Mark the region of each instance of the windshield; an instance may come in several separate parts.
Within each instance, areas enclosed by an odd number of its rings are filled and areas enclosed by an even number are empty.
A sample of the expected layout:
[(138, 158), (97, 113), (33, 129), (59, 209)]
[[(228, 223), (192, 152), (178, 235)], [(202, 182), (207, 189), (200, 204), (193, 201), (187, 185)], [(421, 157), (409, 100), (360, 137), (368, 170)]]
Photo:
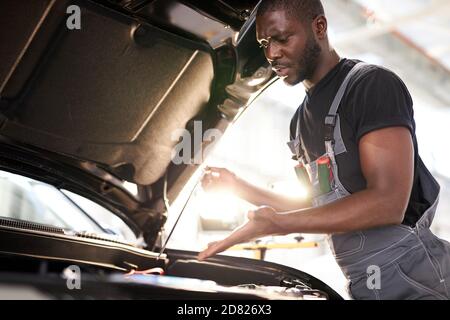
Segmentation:
[(87, 199), (64, 190), (64, 192), (50, 185), (22, 176), (2, 171), (0, 171), (0, 217), (10, 218), (33, 222), (62, 228), (80, 232), (87, 232), (112, 236), (113, 235), (120, 239), (132, 242), (136, 242), (136, 238), (126, 224), (111, 212)]

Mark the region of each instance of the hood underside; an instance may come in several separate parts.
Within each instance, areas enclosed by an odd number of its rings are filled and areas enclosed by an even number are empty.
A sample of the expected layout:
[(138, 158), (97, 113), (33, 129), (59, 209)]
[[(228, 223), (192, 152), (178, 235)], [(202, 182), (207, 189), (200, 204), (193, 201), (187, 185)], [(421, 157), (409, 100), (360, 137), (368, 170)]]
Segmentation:
[[(178, 142), (172, 135), (179, 129), (193, 130), (194, 120), (201, 120), (205, 131), (214, 127), (224, 130), (241, 108), (246, 106), (252, 94), (261, 89), (272, 77), (272, 73), (267, 71), (263, 55), (256, 43), (251, 13), (258, 1), (235, 1), (99, 0), (95, 1), (37, 0), (3, 0), (0, 4), (0, 42), (2, 46), (0, 54), (0, 133), (2, 142), (33, 151), (33, 156), (44, 154), (46, 158), (91, 174), (119, 189), (121, 184), (110, 181), (127, 181), (137, 184), (146, 197), (134, 197), (132, 206), (116, 197), (114, 201), (130, 212), (151, 208), (162, 195), (161, 179), (168, 173), (172, 199), (194, 170), (184, 165), (176, 166), (171, 161), (172, 151)], [(67, 8), (76, 4), (81, 10), (80, 29), (68, 28), (72, 12)], [(248, 85), (258, 78), (257, 85)]]

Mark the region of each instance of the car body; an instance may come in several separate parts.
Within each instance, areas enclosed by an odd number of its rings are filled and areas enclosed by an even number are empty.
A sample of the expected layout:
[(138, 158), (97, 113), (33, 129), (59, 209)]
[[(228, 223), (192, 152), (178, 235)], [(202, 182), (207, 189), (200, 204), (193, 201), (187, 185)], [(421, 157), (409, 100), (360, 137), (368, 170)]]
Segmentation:
[[(67, 227), (3, 216), (0, 220), (0, 259), (2, 263), (0, 286), (26, 287), (23, 292), (35, 290), (43, 297), (151, 299), (155, 298), (270, 299), (340, 298), (330, 287), (311, 276), (298, 270), (261, 261), (219, 256), (204, 262), (197, 261), (195, 252), (167, 250), (159, 256), (161, 231), (166, 221), (167, 203), (171, 203), (198, 169), (195, 165), (172, 163), (172, 151), (178, 142), (172, 133), (181, 128), (193, 133), (196, 121), (201, 121), (203, 131), (218, 129), (223, 132), (228, 126), (275, 77), (255, 39), (254, 10), (258, 1), (219, 0), (215, 1), (119, 0), (35, 0), (5, 0), (0, 3), (1, 38), (0, 95), (0, 170), (31, 179), (39, 184), (79, 195), (105, 208), (125, 222), (139, 242), (130, 242), (107, 236), (109, 231), (97, 225), (92, 232), (79, 232)], [(83, 290), (69, 290), (64, 276), (76, 264), (83, 274)], [(192, 160), (202, 150), (192, 149)], [(95, 220), (79, 212), (80, 219)], [(71, 19), (78, 18), (80, 23), (78, 29)]]

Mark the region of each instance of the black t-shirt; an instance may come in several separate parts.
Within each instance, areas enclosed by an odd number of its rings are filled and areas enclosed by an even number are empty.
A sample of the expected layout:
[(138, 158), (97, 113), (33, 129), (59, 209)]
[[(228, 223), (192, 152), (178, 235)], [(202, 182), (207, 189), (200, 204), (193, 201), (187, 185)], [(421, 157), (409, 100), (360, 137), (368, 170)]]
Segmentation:
[[(365, 189), (367, 184), (361, 170), (358, 146), (359, 140), (365, 135), (370, 132), (388, 127), (400, 126), (408, 128), (412, 135), (415, 153), (415, 165), (414, 186), (403, 224), (414, 226), (429, 205), (422, 197), (417, 176), (418, 150), (415, 132), (415, 125), (412, 100), (407, 88), (400, 78), (390, 71), (381, 67), (371, 65), (357, 72), (349, 83), (346, 93), (343, 98), (338, 112), (340, 118), (341, 132), (346, 152), (336, 155), (336, 159), (339, 169), (339, 178), (345, 187), (351, 194)], [(302, 104), (295, 114), (291, 122), (290, 131), (291, 140), (295, 138), (299, 110), (303, 110), (300, 116), (300, 124), (302, 139), (306, 151), (310, 161), (314, 161), (325, 153), (324, 132), (324, 120), (329, 111), (333, 100), (341, 84), (354, 65), (360, 61), (343, 59), (307, 94)]]

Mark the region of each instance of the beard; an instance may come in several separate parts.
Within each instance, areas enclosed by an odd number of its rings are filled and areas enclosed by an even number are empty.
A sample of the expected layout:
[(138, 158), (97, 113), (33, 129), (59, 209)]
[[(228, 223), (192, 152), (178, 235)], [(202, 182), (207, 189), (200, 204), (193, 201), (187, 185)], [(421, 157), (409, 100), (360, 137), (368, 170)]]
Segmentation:
[(299, 69), (298, 76), (297, 80), (295, 84), (302, 82), (308, 79), (311, 79), (314, 74), (319, 62), (319, 57), (322, 51), (321, 47), (319, 45), (315, 39), (312, 33), (310, 33), (305, 46), (304, 53), (300, 58), (298, 62)]

